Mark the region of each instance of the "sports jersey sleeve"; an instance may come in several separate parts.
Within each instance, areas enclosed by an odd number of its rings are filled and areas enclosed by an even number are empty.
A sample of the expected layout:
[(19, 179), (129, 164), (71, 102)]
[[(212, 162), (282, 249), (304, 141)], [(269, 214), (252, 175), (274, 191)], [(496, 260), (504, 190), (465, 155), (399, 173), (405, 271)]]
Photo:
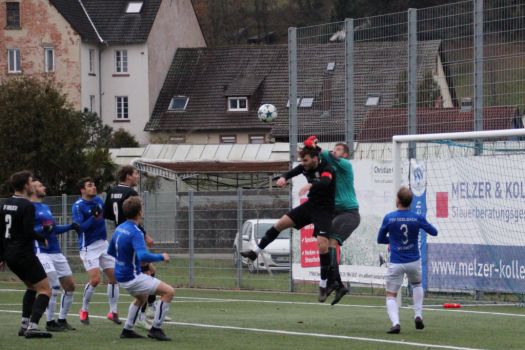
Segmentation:
[(418, 219), (419, 224), (421, 229), (422, 229), (430, 235), (435, 236), (439, 235), (438, 234), (438, 232), (436, 228), (427, 221), (425, 217), (421, 216), (419, 216)]
[(87, 220), (84, 220), (84, 217), (81, 210), (80, 204), (74, 204), (72, 210), (72, 221), (78, 224), (80, 228), (80, 232), (84, 232), (92, 226), (96, 219), (95, 217), (91, 215)]
[(104, 219), (109, 220), (115, 221), (115, 216), (113, 210), (113, 206), (112, 206), (110, 198), (111, 198), (111, 193), (112, 189), (111, 188), (107, 190), (106, 198), (104, 204), (104, 208), (103, 215)]
[(387, 235), (388, 233), (388, 216), (385, 216), (383, 220), (383, 222), (379, 230), (377, 241), (378, 244), (389, 244), (389, 239)]
[(29, 205), (24, 209), (23, 220), (23, 235), (31, 239), (36, 240), (40, 242), (45, 242), (45, 237), (39, 233), (35, 232), (35, 209), (33, 205)]
[(150, 262), (163, 261), (164, 259), (161, 254), (154, 254), (149, 252), (146, 247), (144, 239), (142, 234), (134, 234), (132, 241), (133, 248), (137, 255), (138, 259), (142, 262)]
[(304, 169), (304, 167), (300, 164), (289, 171), (281, 175), (281, 177), (283, 177), (287, 180), (299, 175), (303, 173)]
[(333, 170), (330, 166), (325, 166), (321, 171), (320, 176), (318, 181), (312, 183), (312, 190), (328, 188), (331, 183), (333, 179)]
[(67, 232), (73, 229), (71, 224), (67, 225), (56, 225), (53, 232), (58, 235), (58, 234), (62, 234)]

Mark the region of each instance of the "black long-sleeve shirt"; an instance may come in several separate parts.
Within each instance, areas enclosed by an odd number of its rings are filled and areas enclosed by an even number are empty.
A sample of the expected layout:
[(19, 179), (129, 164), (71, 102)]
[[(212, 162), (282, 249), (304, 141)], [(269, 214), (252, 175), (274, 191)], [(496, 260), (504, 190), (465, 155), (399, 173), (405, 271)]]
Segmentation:
[(300, 164), (281, 176), (288, 180), (298, 175), (303, 174), (312, 186), (308, 194), (308, 198), (311, 203), (325, 207), (332, 210), (335, 206), (335, 173), (330, 165), (324, 161), (320, 161), (316, 169), (307, 170)]
[(39, 235), (34, 231), (35, 223), (35, 209), (33, 204), (26, 198), (18, 196), (13, 196), (7, 199), (0, 209), (0, 231), (1, 237), (0, 250), (0, 260), (29, 253), (34, 253), (34, 240), (45, 241), (44, 237)]

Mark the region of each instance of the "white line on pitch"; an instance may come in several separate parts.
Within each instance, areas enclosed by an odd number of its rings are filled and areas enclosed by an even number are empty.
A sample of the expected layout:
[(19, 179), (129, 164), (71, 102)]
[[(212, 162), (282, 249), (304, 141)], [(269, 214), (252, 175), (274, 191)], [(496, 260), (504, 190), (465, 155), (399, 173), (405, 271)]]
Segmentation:
[[(283, 301), (248, 299), (217, 298), (197, 297), (180, 297), (176, 296), (174, 300), (182, 299), (198, 301), (221, 302), (235, 302), (276, 304), (283, 305), (303, 305), (325, 307), (332, 307), (328, 304), (308, 302)], [(424, 308), (425, 311), (434, 312), (440, 312), (461, 313), (487, 315), (517, 317), (525, 317), (525, 314), (508, 313), (498, 312), (479, 311), (455, 309), (446, 309)], [(341, 307), (362, 308), (377, 308), (384, 309), (386, 306), (376, 305), (343, 304), (338, 304), (337, 308)], [(16, 292), (23, 292), (26, 290), (14, 289), (0, 289), (0, 292), (4, 291), (5, 292), (9, 291)], [(411, 305), (410, 306), (402, 307), (402, 309), (412, 309)], [(106, 296), (106, 293), (95, 293), (93, 294)], [(120, 297), (130, 297), (128, 294), (124, 294)]]
[[(390, 344), (419, 347), (455, 350), (483, 350), (485, 349), (453, 346), (449, 345), (443, 345), (424, 343), (391, 340), (383, 339), (360, 337), (347, 336), (331, 334), (317, 333), (309, 333), (290, 331), (241, 327), (194, 323), (176, 322), (170, 321), (172, 322), (163, 322), (166, 324), (189, 327), (220, 329), (249, 332), (298, 336), (302, 336), (318, 338), (322, 338), (346, 340), (351, 340), (367, 342)], [(106, 319), (104, 316), (90, 315), (89, 318)], [(13, 313), (19, 313), (19, 311), (9, 310), (0, 310), (0, 312)], [(78, 316), (74, 314), (68, 314), (68, 316)], [(120, 319), (125, 321), (125, 318)]]

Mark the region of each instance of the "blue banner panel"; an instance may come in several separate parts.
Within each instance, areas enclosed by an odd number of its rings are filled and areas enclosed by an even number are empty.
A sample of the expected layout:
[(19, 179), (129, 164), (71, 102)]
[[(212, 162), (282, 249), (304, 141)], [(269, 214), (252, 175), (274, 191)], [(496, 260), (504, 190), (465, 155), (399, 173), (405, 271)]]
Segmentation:
[(428, 289), (465, 290), (476, 290), (490, 292), (503, 292), (522, 293), (525, 289), (525, 246), (506, 246), (467, 244), (427, 244), (428, 270)]

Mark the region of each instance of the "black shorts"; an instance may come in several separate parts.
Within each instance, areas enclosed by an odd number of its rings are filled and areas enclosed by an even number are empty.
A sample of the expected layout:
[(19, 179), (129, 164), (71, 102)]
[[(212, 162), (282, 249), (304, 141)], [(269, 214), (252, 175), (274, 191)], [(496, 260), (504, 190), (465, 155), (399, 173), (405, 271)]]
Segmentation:
[(309, 202), (305, 202), (292, 210), (286, 214), (294, 223), (295, 229), (300, 229), (309, 224), (314, 224), (314, 236), (318, 234), (324, 236), (329, 232), (332, 224), (333, 210), (314, 205)]
[(41, 281), (47, 277), (46, 273), (38, 258), (37, 258), (35, 254), (24, 254), (13, 257), (6, 257), (6, 261), (7, 265), (12, 272), (21, 280), (25, 282), (28, 282), (33, 285)]
[(336, 239), (340, 246), (345, 240), (349, 238), (353, 231), (359, 226), (360, 222), (360, 215), (358, 209), (353, 209), (349, 210), (341, 211), (336, 211), (333, 218), (329, 238)]
[(149, 272), (150, 268), (150, 263), (141, 263), (141, 270), (143, 273), (148, 272)]

